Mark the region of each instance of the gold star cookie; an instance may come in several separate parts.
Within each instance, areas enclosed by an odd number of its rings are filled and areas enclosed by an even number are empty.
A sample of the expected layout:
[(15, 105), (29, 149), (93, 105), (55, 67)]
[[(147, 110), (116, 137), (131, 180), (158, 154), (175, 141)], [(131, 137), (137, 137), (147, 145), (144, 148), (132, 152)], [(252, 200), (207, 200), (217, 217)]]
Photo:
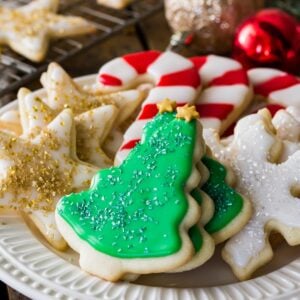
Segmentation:
[(46, 72), (41, 75), (41, 82), (47, 93), (47, 98), (42, 100), (50, 107), (55, 110), (63, 110), (66, 106), (72, 109), (75, 114), (77, 114), (85, 112), (105, 104), (115, 104), (120, 109), (120, 113), (118, 117), (118, 124), (122, 123), (130, 117), (140, 104), (144, 97), (144, 92), (136, 90), (131, 90), (109, 94), (97, 94), (86, 91), (81, 86), (77, 85), (71, 77), (67, 74), (63, 68), (56, 63), (50, 63)]
[(192, 121), (191, 120), (199, 118), (199, 114), (196, 110), (195, 106), (190, 106), (187, 104), (182, 107), (177, 107), (177, 112), (176, 117), (179, 118), (184, 119), (188, 122)]
[[(146, 94), (143, 90), (130, 90), (107, 94), (99, 94), (87, 91), (75, 83), (73, 79), (56, 63), (51, 63), (48, 68), (47, 72), (44, 73), (41, 78), (41, 82), (46, 91), (47, 96), (43, 101), (51, 108), (55, 110), (62, 110), (66, 106), (71, 108), (76, 115), (106, 104), (115, 104), (119, 109), (119, 113), (113, 128), (110, 132), (105, 142), (105, 150), (110, 156), (112, 158), (121, 145), (123, 140), (123, 133), (129, 125), (128, 121), (134, 121), (134, 113), (139, 107), (141, 103), (145, 98)], [(88, 87), (92, 90), (92, 85)]]
[[(118, 115), (118, 109), (113, 105), (103, 105), (80, 114), (75, 117), (76, 136), (77, 154), (80, 160), (90, 163), (100, 168), (106, 168), (112, 166), (112, 162), (106, 155), (100, 147), (110, 132)], [(18, 94), (19, 106), (22, 126), (24, 134), (33, 136), (37, 134), (53, 120), (58, 113), (58, 112), (48, 107), (44, 102), (28, 89), (22, 88)]]
[(97, 171), (97, 169), (78, 160), (75, 154), (75, 133), (73, 116), (71, 110), (66, 109), (62, 112), (46, 127), (36, 136), (19, 137), (0, 131), (0, 205), (2, 209), (13, 209), (26, 212), (37, 227), (51, 244), (58, 249), (63, 249), (66, 245), (56, 228), (54, 217), (54, 211), (57, 201), (63, 196), (70, 193), (80, 191), (88, 187), (93, 176)]
[(59, 0), (35, 0), (24, 6), (16, 8), (10, 8), (3, 6), (0, 7), (0, 44), (7, 45), (11, 47), (16, 52), (35, 62), (39, 62), (43, 60), (46, 54), (48, 48), (49, 40), (53, 38), (60, 38), (84, 34), (92, 32), (96, 30), (94, 25), (80, 17), (68, 16), (64, 16), (56, 14), (59, 4)]

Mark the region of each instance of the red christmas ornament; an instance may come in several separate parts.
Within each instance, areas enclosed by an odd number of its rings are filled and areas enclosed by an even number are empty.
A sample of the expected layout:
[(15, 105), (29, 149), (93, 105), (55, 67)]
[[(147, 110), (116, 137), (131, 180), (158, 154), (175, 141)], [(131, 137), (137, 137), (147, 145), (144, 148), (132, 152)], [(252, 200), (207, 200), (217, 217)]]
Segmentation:
[(300, 24), (295, 18), (284, 12), (278, 9), (266, 9), (259, 12), (242, 23), (237, 30), (234, 40), (233, 51), (232, 56), (243, 64), (245, 68), (262, 67), (271, 67), (281, 69), (293, 73), (300, 73)]

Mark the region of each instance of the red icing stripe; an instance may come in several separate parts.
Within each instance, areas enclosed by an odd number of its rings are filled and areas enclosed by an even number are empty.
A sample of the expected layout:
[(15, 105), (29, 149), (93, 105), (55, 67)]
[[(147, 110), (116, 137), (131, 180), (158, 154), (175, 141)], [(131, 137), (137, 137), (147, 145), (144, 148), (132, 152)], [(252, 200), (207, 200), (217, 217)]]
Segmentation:
[(267, 97), (271, 92), (287, 88), (294, 85), (298, 83), (300, 83), (300, 80), (295, 77), (295, 76), (287, 74), (282, 76), (276, 77), (265, 82), (266, 83), (259, 84), (254, 87), (254, 91), (256, 95), (257, 94)]
[(99, 82), (103, 84), (103, 85), (110, 86), (120, 86), (122, 85), (122, 81), (118, 78), (111, 75), (105, 74), (100, 74), (99, 77)]
[(206, 57), (208, 56), (196, 56), (198, 57), (193, 57), (189, 59), (193, 62), (193, 63), (197, 70), (198, 70), (206, 63), (208, 58)]
[(226, 119), (229, 114), (233, 111), (234, 107), (234, 105), (230, 104), (224, 104), (220, 103), (218, 104), (198, 104), (197, 103), (196, 108), (200, 115), (200, 119), (203, 118), (216, 118), (220, 120), (222, 120)]
[(158, 86), (190, 86), (195, 88), (199, 87), (200, 83), (200, 79), (197, 71), (193, 68), (173, 73), (162, 76), (160, 80), (157, 85)]
[(266, 107), (270, 112), (273, 117), (276, 113), (278, 111), (282, 109), (285, 109), (285, 107), (279, 104), (270, 104), (266, 105)]
[(152, 50), (154, 51), (145, 51), (129, 54), (123, 56), (123, 59), (129, 64), (136, 70), (138, 74), (142, 74), (146, 73), (149, 66), (150, 65), (161, 55), (161, 51), (156, 51)]
[(158, 109), (156, 104), (147, 104), (149, 105), (145, 105), (137, 119), (139, 120), (150, 119), (154, 117), (158, 113)]
[(209, 86), (232, 85), (237, 84), (243, 84), (248, 85), (248, 79), (247, 74), (244, 69), (240, 69), (238, 70), (228, 71), (221, 76), (214, 79), (209, 83)]
[(126, 150), (134, 148), (136, 145), (140, 140), (141, 139), (134, 139), (136, 140), (132, 140), (127, 143), (123, 145), (119, 151), (124, 150)]

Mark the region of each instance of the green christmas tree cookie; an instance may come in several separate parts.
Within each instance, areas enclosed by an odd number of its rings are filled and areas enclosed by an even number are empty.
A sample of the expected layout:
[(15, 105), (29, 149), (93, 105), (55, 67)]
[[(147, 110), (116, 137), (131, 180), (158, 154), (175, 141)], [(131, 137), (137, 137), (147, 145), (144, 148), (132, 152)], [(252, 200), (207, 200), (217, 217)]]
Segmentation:
[(200, 182), (199, 174), (195, 167), (195, 163), (200, 160), (203, 155), (202, 135), (198, 134), (200, 123), (194, 120), (186, 121), (193, 113), (190, 107), (178, 109), (177, 115), (170, 113), (159, 114), (153, 121), (147, 124), (141, 142), (133, 149), (121, 166), (99, 171), (95, 177), (89, 190), (76, 194), (72, 194), (61, 199), (56, 209), (56, 221), (61, 232), (71, 247), (80, 254), (80, 264), (83, 269), (102, 278), (114, 281), (120, 279), (127, 273), (142, 274), (154, 272), (166, 272), (182, 266), (194, 255), (195, 249), (199, 248), (205, 257), (209, 257), (212, 251), (211, 247), (206, 249), (202, 234), (195, 233), (197, 228), (190, 229), (199, 219), (199, 207), (189, 193)]
[(210, 175), (208, 180), (201, 188), (213, 201), (215, 205), (215, 211), (213, 216), (209, 222), (205, 225), (205, 229), (214, 239), (216, 243), (220, 243), (226, 240), (240, 231), (242, 228), (248, 221), (251, 216), (251, 207), (250, 202), (237, 192), (231, 186), (233, 179), (233, 174), (231, 174), (230, 170), (216, 160), (206, 156), (201, 160), (209, 171)]

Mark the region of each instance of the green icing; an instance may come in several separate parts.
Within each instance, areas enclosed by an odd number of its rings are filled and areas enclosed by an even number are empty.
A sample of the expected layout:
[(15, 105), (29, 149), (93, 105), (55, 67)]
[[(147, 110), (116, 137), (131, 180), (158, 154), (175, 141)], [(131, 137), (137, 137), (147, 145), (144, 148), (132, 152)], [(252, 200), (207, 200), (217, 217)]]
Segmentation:
[(243, 198), (232, 188), (226, 183), (226, 179), (227, 171), (225, 167), (221, 164), (215, 160), (205, 156), (202, 160), (205, 165), (208, 169), (210, 173), (210, 176), (207, 182), (202, 186), (202, 190), (208, 194), (211, 197), (215, 204), (215, 212), (213, 217), (205, 227), (206, 231), (211, 234), (215, 233), (221, 230), (237, 217), (241, 211), (243, 207)]
[[(179, 227), (188, 209), (188, 203), (184, 190), (187, 181), (192, 171), (193, 163), (192, 159), (194, 150), (196, 131), (196, 121), (186, 122), (180, 119), (176, 119), (172, 113), (160, 114), (151, 122), (146, 125), (142, 139), (119, 167), (115, 167), (99, 171), (93, 179), (92, 184), (89, 190), (63, 197), (57, 207), (58, 213), (72, 228), (79, 237), (87, 242), (95, 249), (109, 255), (121, 258), (136, 258), (165, 256), (176, 253), (180, 248), (182, 243), (179, 231)], [(200, 249), (202, 242), (201, 233), (194, 228), (190, 232), (196, 249)]]
[(202, 204), (202, 200), (203, 201), (201, 194), (198, 188), (194, 189), (191, 193), (191, 195), (201, 207)]
[[(166, 126), (165, 125), (173, 120), (173, 115), (171, 114), (165, 114), (161, 115), (157, 115), (155, 119), (151, 122), (147, 124), (147, 126), (146, 130), (147, 136), (152, 135), (152, 133), (156, 131), (158, 127), (162, 126)], [(197, 225), (194, 226), (189, 229), (188, 234), (193, 244), (196, 253), (197, 252), (202, 248), (203, 243), (203, 239), (201, 233), (198, 228)], [(202, 197), (198, 187), (191, 192), (192, 197), (196, 200), (196, 201), (200, 206), (202, 203)]]
[(194, 227), (191, 227), (188, 233), (190, 238), (192, 241), (195, 251), (197, 252), (201, 250), (203, 243), (203, 238), (200, 232), (200, 231), (197, 226), (192, 226)]

